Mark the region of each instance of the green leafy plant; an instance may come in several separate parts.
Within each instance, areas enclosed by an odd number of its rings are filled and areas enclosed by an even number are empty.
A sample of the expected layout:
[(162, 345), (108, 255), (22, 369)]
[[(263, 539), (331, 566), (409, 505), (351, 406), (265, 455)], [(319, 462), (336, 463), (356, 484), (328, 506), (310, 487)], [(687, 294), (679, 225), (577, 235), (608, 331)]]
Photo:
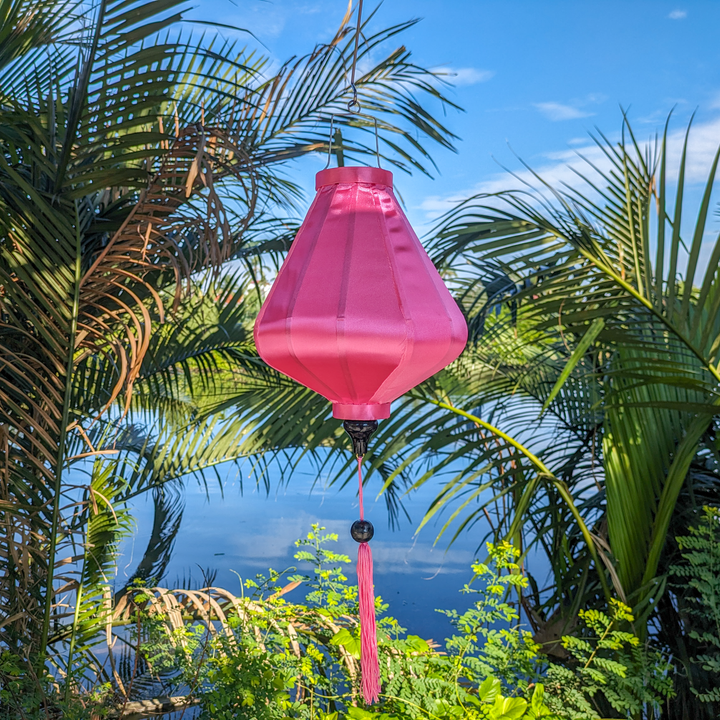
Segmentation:
[(690, 673), (691, 690), (701, 702), (720, 708), (720, 510), (715, 507), (705, 506), (697, 526), (689, 528), (689, 534), (677, 538), (684, 562), (670, 567), (675, 580), (683, 583), (683, 617), (688, 638), (693, 643), (696, 654), (692, 655), (688, 667)]
[(311, 576), (298, 574), (289, 578), (294, 582), (301, 582), (313, 589), (306, 595), (306, 602), (317, 607), (321, 607), (335, 616), (352, 611), (357, 605), (357, 597), (356, 588), (347, 584), (347, 578), (343, 572), (342, 565), (352, 562), (348, 556), (334, 552), (326, 546), (329, 542), (337, 542), (338, 536), (334, 533), (324, 533), (324, 528), (315, 522), (305, 538), (298, 539), (294, 544), (301, 549), (293, 556), (300, 562), (308, 563), (313, 571)]
[(0, 720), (45, 720), (49, 717), (57, 717), (66, 720), (100, 720), (106, 717), (109, 701), (113, 695), (110, 683), (101, 683), (82, 696), (72, 695), (66, 698), (65, 683), (56, 684), (48, 671), (37, 675), (22, 662), (15, 653), (4, 651), (0, 656)]
[(579, 615), (583, 628), (577, 636), (563, 636), (562, 645), (568, 652), (570, 659), (567, 664), (550, 663), (545, 671), (548, 705), (562, 717), (572, 720), (597, 720), (606, 716), (610, 709), (622, 717), (658, 717), (664, 700), (673, 696), (672, 667), (659, 652), (643, 646), (635, 634), (622, 628), (629, 628), (634, 619), (628, 607), (617, 600), (612, 600), (609, 615), (597, 610), (581, 610)]
[(628, 608), (617, 600), (611, 601), (611, 617), (597, 610), (580, 610), (577, 634), (562, 637), (561, 643), (569, 656), (564, 664), (549, 661), (530, 633), (517, 626), (519, 616), (515, 607), (504, 600), (512, 589), (519, 593), (527, 589), (528, 581), (521, 573), (516, 561), (521, 553), (507, 542), (496, 545), (488, 544), (489, 563), (474, 563), (475, 579), (484, 580), (482, 587), (475, 589), (470, 585), (464, 589), (479, 596), (473, 608), (459, 616), (454, 610), (447, 613), (462, 633), (447, 640), (447, 649), (454, 654), (455, 678), (464, 678), (478, 685), (487, 677), (496, 678), (507, 694), (528, 698), (530, 690), (542, 686), (548, 714), (570, 720), (595, 720), (611, 710), (622, 713), (622, 717), (656, 713), (664, 699), (673, 695), (669, 663), (656, 651), (643, 647), (636, 636), (625, 629), (634, 620)]
[[(646, 650), (633, 634), (619, 626), (633, 621), (623, 604), (614, 603), (611, 618), (593, 610), (582, 614), (578, 636), (562, 638), (569, 657), (565, 664), (550, 663), (530, 634), (517, 625), (518, 613), (509, 596), (528, 587), (517, 563), (518, 551), (507, 543), (488, 545), (488, 562), (473, 564), (474, 577), (463, 590), (477, 598), (467, 612), (445, 611), (456, 631), (443, 648), (406, 632), (393, 617), (382, 615), (377, 622), (382, 689), (379, 705), (365, 708), (359, 690), (360, 646), (356, 587), (349, 586), (341, 566), (350, 560), (326, 547), (337, 538), (316, 523), (304, 539), (298, 541), (297, 560), (310, 564), (312, 571), (303, 576), (274, 571), (243, 583), (253, 596), (235, 597), (217, 590), (192, 591), (194, 600), (172, 604), (181, 593), (142, 588), (137, 594), (133, 625), (144, 672), (164, 681), (170, 690), (185, 691), (184, 701), (200, 703), (202, 718), (224, 720), (232, 718), (354, 720), (462, 720), (597, 720), (604, 706), (628, 717), (646, 711), (646, 717), (671, 690), (667, 664), (658, 654)], [(308, 590), (304, 603), (290, 603), (284, 598), (302, 585)], [(388, 608), (378, 597), (377, 609), (380, 614)], [(216, 607), (215, 616), (206, 614), (209, 607)]]

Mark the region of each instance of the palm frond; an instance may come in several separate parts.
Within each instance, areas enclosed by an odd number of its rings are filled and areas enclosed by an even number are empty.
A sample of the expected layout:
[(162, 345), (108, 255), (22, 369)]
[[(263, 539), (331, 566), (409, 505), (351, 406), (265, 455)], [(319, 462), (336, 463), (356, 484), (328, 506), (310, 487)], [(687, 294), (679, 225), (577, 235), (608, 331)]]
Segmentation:
[[(683, 241), (684, 178), (688, 138), (686, 134), (673, 211), (667, 207), (667, 125), (661, 138), (641, 146), (625, 118), (623, 140), (615, 145), (601, 135), (596, 139), (610, 168), (602, 171), (588, 162), (588, 173), (578, 173), (588, 194), (576, 187), (552, 188), (535, 176), (552, 200), (525, 194), (500, 195), (500, 210), (483, 197), (472, 198), (449, 213), (438, 226), (434, 247), (438, 263), (457, 267), (468, 258), (472, 269), (462, 268), (455, 281), (470, 315), (470, 324), (477, 347), (494, 346), (509, 329), (526, 336), (529, 326), (546, 349), (536, 359), (557, 378), (577, 347), (582, 357), (556, 398), (545, 392), (549, 409), (564, 414), (568, 402), (580, 398), (582, 383), (590, 390), (590, 406), (579, 407), (584, 426), (598, 428), (594, 453), (603, 464), (598, 478), (605, 496), (609, 545), (621, 588), (627, 596), (642, 605), (654, 574), (678, 494), (699, 442), (720, 405), (718, 393), (719, 308), (717, 304), (717, 241), (711, 246), (712, 261), (698, 288), (695, 284), (717, 167), (717, 156), (713, 159), (690, 242)], [(472, 268), (479, 266), (495, 267), (507, 279), (500, 302), (507, 309), (497, 322), (488, 322), (493, 308), (492, 285)], [(595, 349), (581, 346), (591, 327), (603, 327), (594, 337)], [(515, 389), (527, 392), (527, 385), (521, 380)]]

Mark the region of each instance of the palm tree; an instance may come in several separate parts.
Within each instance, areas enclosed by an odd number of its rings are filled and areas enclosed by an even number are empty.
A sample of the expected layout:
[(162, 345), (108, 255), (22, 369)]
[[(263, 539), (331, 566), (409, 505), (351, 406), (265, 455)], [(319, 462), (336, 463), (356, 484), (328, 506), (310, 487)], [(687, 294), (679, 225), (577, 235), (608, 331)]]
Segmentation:
[[(634, 607), (639, 635), (653, 634), (680, 663), (677, 699), (667, 717), (710, 717), (712, 711), (698, 703), (689, 690), (709, 683), (707, 673), (689, 662), (691, 640), (682, 620), (686, 604), (681, 591), (668, 592), (668, 572), (677, 552), (674, 538), (696, 522), (704, 501), (716, 504), (720, 482), (720, 465), (715, 438), (719, 411), (720, 357), (720, 240), (705, 240), (720, 150), (712, 160), (694, 227), (683, 222), (688, 126), (673, 199), (668, 194), (668, 129), (651, 143), (640, 144), (625, 119), (621, 141), (614, 144), (601, 135), (595, 139), (607, 165), (602, 168), (589, 162), (576, 187), (553, 188), (536, 176), (541, 193), (510, 193), (497, 198), (473, 197), (445, 216), (436, 234), (436, 259), (457, 268), (469, 262), (458, 281), (487, 379), (481, 392), (464, 396), (457, 405), (478, 416), (498, 396), (506, 395), (492, 410), (503, 417), (501, 427), (552, 461), (553, 475), (562, 478), (593, 537), (590, 542), (573, 543), (562, 536), (572, 523), (550, 494), (544, 502), (519, 462), (511, 480), (517, 486), (512, 513), (530, 528), (552, 566), (554, 585), (551, 595), (536, 593), (536, 607), (570, 625), (578, 606), (593, 604), (599, 579), (606, 574), (616, 594)], [(603, 564), (588, 563), (592, 545)], [(528, 423), (540, 416), (547, 419), (529, 432)]]
[[(180, 309), (200, 274), (236, 258), (254, 273), (262, 253), (276, 253), (287, 241), (300, 188), (282, 173), (289, 160), (326, 148), (331, 115), (342, 112), (349, 99), (345, 80), (355, 36), (347, 15), (331, 42), (265, 76), (267, 62), (233, 41), (186, 33), (181, 26), (184, 6), (179, 0), (136, 2), (101, 0), (96, 6), (44, 0), (1, 0), (0, 5), (0, 443), (2, 447), (0, 493), (0, 646), (42, 668), (49, 646), (69, 678), (92, 665), (91, 639), (110, 616), (109, 591), (115, 541), (127, 525), (125, 500), (155, 487), (141, 460), (127, 477), (127, 459), (111, 462), (121, 451), (132, 447), (142, 459), (152, 455), (149, 443), (129, 421), (131, 410), (163, 406), (160, 393), (154, 406), (148, 396), (170, 386), (174, 372), (202, 373), (213, 339), (199, 327), (154, 333)], [(453, 137), (415, 97), (447, 103), (433, 75), (411, 63), (406, 48), (382, 53), (382, 44), (410, 26), (409, 22), (372, 33), (366, 19), (360, 57), (379, 56), (357, 81), (361, 103), (378, 115), (387, 160), (402, 168), (427, 172), (428, 154), (416, 135), (451, 148)], [(358, 159), (375, 152), (368, 121), (345, 113), (334, 122), (347, 129), (343, 152)], [(230, 344), (218, 351), (226, 360), (244, 355)], [(79, 463), (89, 471), (89, 481), (70, 471)]]

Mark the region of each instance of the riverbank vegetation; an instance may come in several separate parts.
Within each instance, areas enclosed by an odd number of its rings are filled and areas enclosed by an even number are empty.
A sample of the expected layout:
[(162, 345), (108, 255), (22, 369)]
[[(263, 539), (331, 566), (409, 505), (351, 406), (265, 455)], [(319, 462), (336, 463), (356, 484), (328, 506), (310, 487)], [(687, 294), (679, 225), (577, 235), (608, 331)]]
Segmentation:
[[(444, 610), (457, 633), (440, 644), (406, 632), (388, 612), (388, 605), (377, 599), (380, 663), (383, 691), (382, 708), (363, 707), (359, 678), (360, 643), (357, 591), (342, 571), (350, 558), (334, 553), (328, 544), (338, 538), (317, 525), (298, 543), (297, 561), (311, 566), (310, 575), (288, 575), (272, 570), (244, 583), (249, 594), (237, 597), (221, 589), (173, 590), (136, 583), (118, 616), (128, 627), (118, 651), (109, 646), (114, 680), (56, 706), (67, 717), (102, 717), (119, 704), (121, 715), (152, 709), (152, 702), (126, 700), (133, 687), (141, 687), (162, 698), (169, 711), (197, 710), (199, 719), (226, 720), (243, 717), (271, 720), (286, 718), (415, 720), (421, 718), (487, 718), (491, 720), (514, 720), (600, 718), (614, 712), (624, 715), (657, 710), (672, 693), (671, 667), (662, 654), (640, 643), (634, 633), (621, 629), (633, 621), (627, 606), (613, 600), (609, 616), (600, 611), (581, 611), (576, 634), (559, 639), (555, 654), (566, 662), (553, 661), (532, 638), (532, 633), (519, 627), (515, 601), (529, 585), (516, 562), (520, 553), (509, 544), (487, 545), (488, 563), (474, 563), (471, 582), (462, 590), (475, 600), (468, 611)], [(15, 694), (31, 705), (35, 692), (17, 676)], [(299, 605), (286, 598), (301, 584), (310, 591)], [(52, 680), (43, 677), (45, 702), (53, 703)], [(126, 699), (116, 697), (116, 686), (125, 689)]]
[[(332, 477), (343, 478), (353, 463), (345, 437), (324, 400), (265, 367), (252, 346), (252, 325), (266, 286), (293, 238), (302, 191), (291, 173), (293, 159), (327, 151), (332, 114), (343, 112), (350, 97), (345, 77), (355, 40), (349, 14), (330, 42), (276, 69), (237, 42), (186, 30), (177, 0), (99, 2), (88, 22), (82, 4), (0, 0), (0, 718), (139, 717), (164, 711), (211, 718), (593, 718), (715, 719), (720, 701), (720, 533), (717, 510), (720, 470), (717, 435), (720, 334), (720, 243), (710, 236), (718, 155), (714, 156), (698, 210), (685, 196), (685, 149), (671, 174), (666, 131), (651, 142), (637, 139), (625, 117), (620, 143), (597, 136), (598, 155), (574, 188), (553, 188), (534, 175), (535, 190), (469, 198), (442, 218), (425, 243), (469, 321), (469, 347), (456, 363), (403, 397), (373, 438), (365, 481), (381, 485), (392, 517), (406, 492), (430, 482), (438, 493), (422, 524), (444, 512), (447, 542), (485, 517), (491, 530), (488, 560), (473, 565), (474, 607), (463, 615), (448, 611), (457, 633), (448, 640), (406, 635), (388, 613), (379, 623), (384, 694), (378, 707), (364, 707), (357, 696), (357, 611), (355, 594), (316, 526), (298, 558), (315, 568), (307, 577), (287, 578), (273, 571), (239, 598), (221, 588), (175, 591), (157, 588), (172, 549), (172, 498), (189, 475), (214, 483), (222, 465), (251, 457), (260, 482), (271, 459), (282, 452), (288, 474), (302, 454)], [(380, 30), (373, 14), (365, 21), (358, 88), (361, 105), (379, 118), (383, 164), (402, 170), (432, 172), (431, 147), (452, 147), (456, 139), (438, 118), (450, 107), (441, 77), (414, 64), (399, 39), (409, 23)], [(115, 585), (116, 546), (132, 529), (130, 502), (144, 493), (155, 498), (156, 522), (147, 552), (125, 587)], [(372, 122), (344, 113), (329, 151), (340, 161), (361, 163), (375, 152)], [(534, 576), (529, 557), (540, 552), (552, 570), (550, 586)], [(290, 600), (298, 582), (311, 591), (304, 602)]]

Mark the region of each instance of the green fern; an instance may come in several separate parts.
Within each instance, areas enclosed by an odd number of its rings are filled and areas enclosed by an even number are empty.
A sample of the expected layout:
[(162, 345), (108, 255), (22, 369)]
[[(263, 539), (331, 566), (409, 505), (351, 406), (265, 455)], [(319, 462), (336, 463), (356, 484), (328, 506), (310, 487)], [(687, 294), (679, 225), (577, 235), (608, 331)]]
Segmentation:
[(570, 656), (568, 662), (562, 665), (551, 662), (545, 672), (548, 694), (548, 705), (561, 717), (570, 720), (599, 720), (610, 708), (624, 717), (656, 717), (659, 712), (662, 700), (672, 696), (673, 690), (670, 665), (659, 652), (642, 646), (635, 634), (619, 629), (635, 621), (629, 608), (617, 600), (612, 600), (609, 615), (597, 610), (579, 611), (579, 617), (583, 627), (578, 637), (564, 636), (561, 643)]
[(691, 663), (708, 673), (707, 681), (702, 688), (692, 687), (692, 691), (702, 703), (720, 703), (720, 509), (705, 506), (698, 527), (689, 529), (689, 535), (676, 537), (685, 564), (671, 566), (672, 574), (695, 592), (686, 599), (688, 603), (686, 622), (689, 629), (688, 636), (695, 641), (699, 652), (691, 658)]

